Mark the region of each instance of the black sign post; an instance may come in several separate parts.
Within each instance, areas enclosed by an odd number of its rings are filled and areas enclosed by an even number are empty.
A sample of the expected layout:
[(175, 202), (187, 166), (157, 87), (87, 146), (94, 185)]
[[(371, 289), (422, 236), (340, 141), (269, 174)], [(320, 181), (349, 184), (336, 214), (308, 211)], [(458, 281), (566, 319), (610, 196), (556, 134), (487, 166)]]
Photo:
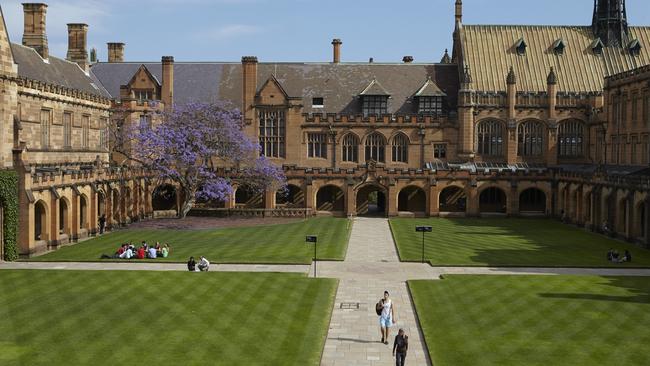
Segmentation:
[(432, 232), (432, 227), (430, 226), (416, 226), (416, 232), (421, 232), (422, 234), (422, 255), (421, 262), (423, 263), (425, 262), (424, 247), (424, 238), (425, 240), (424, 234), (427, 232)]
[(309, 243), (313, 243), (314, 245), (314, 255), (313, 259), (314, 263), (314, 278), (316, 278), (316, 273), (317, 253), (317, 236), (311, 235), (310, 236), (306, 236), (306, 242)]

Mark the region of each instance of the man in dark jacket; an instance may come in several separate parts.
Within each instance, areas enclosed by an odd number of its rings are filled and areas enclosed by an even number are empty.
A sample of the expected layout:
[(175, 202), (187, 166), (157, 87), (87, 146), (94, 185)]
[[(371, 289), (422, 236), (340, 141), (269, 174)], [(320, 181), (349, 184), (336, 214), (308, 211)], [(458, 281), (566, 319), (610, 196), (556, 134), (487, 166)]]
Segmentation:
[(398, 334), (395, 338), (394, 342), (393, 351), (393, 356), (396, 357), (396, 366), (405, 366), (405, 360), (408, 348), (408, 337), (405, 333), (403, 329), (399, 329)]

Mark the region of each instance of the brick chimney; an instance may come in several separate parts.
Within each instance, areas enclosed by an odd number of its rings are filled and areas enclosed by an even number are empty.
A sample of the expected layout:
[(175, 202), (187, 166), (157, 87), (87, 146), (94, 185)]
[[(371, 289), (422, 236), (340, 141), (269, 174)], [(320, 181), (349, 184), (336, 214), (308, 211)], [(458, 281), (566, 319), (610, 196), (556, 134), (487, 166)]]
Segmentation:
[(339, 39), (333, 39), (331, 44), (333, 45), (333, 63), (340, 63), (341, 55), (341, 49), (342, 41)]
[(242, 59), (243, 88), (242, 111), (245, 123), (249, 124), (254, 121), (254, 101), (257, 90), (257, 72), (258, 60), (256, 56), (244, 56)]
[(108, 62), (111, 63), (119, 63), (124, 62), (124, 52), (125, 44), (123, 43), (117, 42), (113, 42), (111, 43), (107, 43), (108, 47)]
[(174, 67), (174, 56), (163, 56), (161, 61), (162, 63), (162, 75), (161, 100), (165, 105), (165, 109), (171, 110), (173, 105), (173, 101)]
[(89, 67), (87, 47), (87, 41), (88, 25), (84, 24), (73, 23), (68, 25), (68, 49), (66, 59), (72, 62), (76, 62), (80, 66), (82, 70), (87, 71)]
[(24, 17), (24, 30), (22, 44), (25, 46), (33, 48), (36, 52), (40, 54), (43, 59), (49, 59), (49, 51), (46, 30), (46, 19), (47, 5), (42, 3), (23, 3)]

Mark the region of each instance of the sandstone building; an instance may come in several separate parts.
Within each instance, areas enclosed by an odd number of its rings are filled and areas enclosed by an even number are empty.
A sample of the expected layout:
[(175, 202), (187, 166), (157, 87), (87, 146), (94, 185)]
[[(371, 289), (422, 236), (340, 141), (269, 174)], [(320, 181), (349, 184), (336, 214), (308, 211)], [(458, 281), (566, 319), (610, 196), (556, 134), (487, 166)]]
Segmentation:
[[(239, 186), (229, 201), (209, 204), (197, 211), (249, 214), (293, 215), (478, 216), (502, 215), (563, 216), (567, 221), (598, 231), (606, 222), (620, 237), (646, 245), (650, 244), (650, 169), (650, 27), (629, 26), (624, 0), (595, 0), (591, 26), (464, 25), (462, 0), (456, 0), (453, 50), (436, 63), (420, 63), (407, 56), (397, 63), (343, 63), (343, 41), (332, 40), (332, 61), (319, 63), (265, 63), (252, 56), (242, 57), (241, 62), (176, 62), (168, 55), (159, 62), (137, 63), (126, 61), (124, 43), (108, 43), (108, 62), (88, 63), (85, 38), (87, 25), (70, 24), (68, 62), (48, 55), (44, 25), (46, 5), (26, 3), (23, 45), (10, 44), (4, 28), (0, 34), (0, 51), (4, 92), (2, 96), (2, 162), (20, 175), (20, 253), (27, 254), (93, 233), (98, 213), (105, 213), (114, 225), (153, 215), (152, 193), (155, 188), (136, 168), (122, 169), (110, 164), (107, 127), (110, 121), (116, 124), (152, 123), (164, 108), (193, 101), (223, 104), (242, 109), (248, 134), (258, 140), (264, 155), (283, 166), (289, 182), (288, 193), (271, 192), (255, 196)], [(63, 72), (47, 71), (59, 66)]]

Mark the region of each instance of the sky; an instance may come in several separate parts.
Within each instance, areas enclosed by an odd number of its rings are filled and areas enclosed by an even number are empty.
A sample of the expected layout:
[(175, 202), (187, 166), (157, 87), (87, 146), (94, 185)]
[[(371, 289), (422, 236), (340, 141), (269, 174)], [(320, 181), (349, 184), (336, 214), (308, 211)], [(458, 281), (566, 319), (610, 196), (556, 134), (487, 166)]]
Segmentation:
[[(159, 61), (162, 55), (174, 56), (176, 61), (225, 61), (240, 62), (243, 55), (255, 55), (260, 61), (315, 62), (330, 62), (332, 57), (331, 39), (342, 38), (342, 62), (365, 62), (372, 56), (376, 62), (400, 62), (405, 55), (414, 56), (416, 62), (438, 62), (447, 47), (451, 51), (454, 22), (454, 0), (170, 0), (44, 0), (48, 3), (47, 32), (51, 54), (64, 58), (67, 50), (67, 23), (85, 23), (89, 25), (88, 47), (97, 49), (100, 61), (106, 61), (106, 42), (126, 42), (125, 61)], [(536, 24), (590, 25), (594, 0), (465, 0), (463, 23), (468, 24)], [(23, 24), (22, 0), (2, 0), (1, 4), (12, 42), (21, 43)], [(650, 2), (646, 0), (627, 0), (628, 19), (631, 25), (650, 25)]]

